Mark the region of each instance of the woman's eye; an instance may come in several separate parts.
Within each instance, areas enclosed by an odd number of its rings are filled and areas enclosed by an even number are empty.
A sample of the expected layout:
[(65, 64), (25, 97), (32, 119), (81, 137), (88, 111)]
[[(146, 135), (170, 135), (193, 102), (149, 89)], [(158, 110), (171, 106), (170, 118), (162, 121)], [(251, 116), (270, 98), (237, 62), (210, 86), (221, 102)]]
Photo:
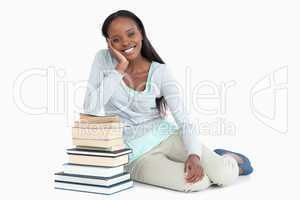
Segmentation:
[(119, 41), (118, 39), (113, 39), (112, 42), (115, 43)]
[(132, 32), (127, 35), (132, 36), (136, 33)]

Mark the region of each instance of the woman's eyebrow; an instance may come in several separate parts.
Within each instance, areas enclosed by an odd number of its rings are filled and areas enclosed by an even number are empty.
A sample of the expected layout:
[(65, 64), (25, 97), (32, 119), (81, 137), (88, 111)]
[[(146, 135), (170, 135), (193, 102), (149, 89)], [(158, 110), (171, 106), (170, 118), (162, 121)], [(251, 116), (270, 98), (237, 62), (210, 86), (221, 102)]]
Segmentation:
[[(134, 30), (134, 28), (132, 27), (126, 30), (126, 32), (128, 32), (132, 30)], [(112, 36), (110, 37), (112, 38), (120, 36), (118, 35), (114, 35)]]
[(135, 28), (130, 28), (125, 32), (128, 32), (134, 29)]

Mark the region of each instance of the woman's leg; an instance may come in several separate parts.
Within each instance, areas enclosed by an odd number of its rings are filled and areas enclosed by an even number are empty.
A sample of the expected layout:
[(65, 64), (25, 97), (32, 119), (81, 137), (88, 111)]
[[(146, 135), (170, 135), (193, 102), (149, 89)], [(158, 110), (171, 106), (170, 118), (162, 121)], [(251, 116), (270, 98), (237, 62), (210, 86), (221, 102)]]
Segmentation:
[[(237, 161), (231, 156), (227, 155), (221, 156), (216, 153), (208, 148), (202, 143), (202, 155), (200, 159), (200, 163), (209, 179), (215, 184), (222, 186), (228, 185), (234, 182), (238, 178), (239, 174), (239, 169)], [(170, 139), (166, 141), (165, 146), (169, 147), (169, 149), (165, 149), (164, 151), (167, 157), (174, 161), (178, 161), (183, 162), (187, 159), (187, 155), (180, 135), (178, 131), (177, 133), (172, 135)]]
[(204, 175), (203, 179), (193, 184), (188, 183), (185, 181), (184, 168), (184, 162), (177, 162), (173, 161), (168, 158), (162, 153), (155, 153), (149, 155), (142, 160), (142, 162), (138, 163), (135, 173), (132, 173), (132, 178), (136, 181), (149, 184), (166, 188), (174, 190), (187, 192), (192, 191), (197, 191), (206, 189), (212, 184), (208, 177)]
[[(193, 184), (187, 183), (185, 179), (184, 168), (184, 162), (182, 162), (186, 156), (180, 149), (177, 149), (177, 143), (176, 136), (172, 135), (169, 137), (153, 149), (148, 152), (138, 159), (134, 161), (126, 167), (131, 174), (132, 179), (136, 181), (157, 186), (179, 191), (187, 192), (192, 191), (196, 191), (203, 190), (209, 187), (212, 184), (207, 175), (204, 175), (203, 179)], [(172, 148), (174, 151), (174, 146), (178, 154), (176, 158), (168, 153)], [(171, 155), (174, 160), (171, 159), (167, 154)]]
[(178, 132), (173, 134), (157, 146), (136, 160), (128, 166), (129, 171), (133, 179), (137, 181), (180, 191), (199, 191), (208, 188), (213, 183), (222, 186), (228, 185), (234, 182), (239, 175), (239, 168), (235, 159), (230, 156), (221, 156), (209, 149), (204, 145), (202, 145), (202, 152), (201, 161), (200, 161), (205, 173), (203, 179), (193, 184), (187, 183), (186, 184), (184, 172), (184, 163), (187, 158), (187, 153), (182, 142), (180, 134)]
[(221, 156), (217, 154), (213, 151), (208, 148), (204, 145), (202, 145), (202, 153), (201, 164), (204, 169), (204, 170), (212, 182), (220, 186), (224, 186), (232, 184), (238, 177), (239, 175), (239, 167), (237, 161), (231, 156), (227, 155)]

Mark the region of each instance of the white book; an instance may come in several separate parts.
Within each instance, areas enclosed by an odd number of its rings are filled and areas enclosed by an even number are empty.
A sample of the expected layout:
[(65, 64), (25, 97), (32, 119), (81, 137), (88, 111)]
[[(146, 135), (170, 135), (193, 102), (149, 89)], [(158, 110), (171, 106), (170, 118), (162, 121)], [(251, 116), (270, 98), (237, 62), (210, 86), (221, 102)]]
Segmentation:
[(130, 174), (127, 172), (126, 172), (116, 175), (109, 177), (90, 176), (75, 174), (69, 174), (62, 172), (58, 172), (60, 173), (55, 173), (55, 180), (58, 181), (73, 183), (76, 183), (93, 185), (110, 186), (116, 184), (130, 179)]
[(88, 150), (96, 150), (108, 152), (119, 150), (126, 148), (126, 146), (123, 142), (123, 144), (114, 146), (106, 147), (108, 148), (96, 147), (80, 146), (76, 146), (76, 148)]
[(129, 160), (128, 156), (127, 154), (116, 157), (101, 156), (89, 155), (70, 154), (68, 152), (69, 162), (69, 163), (76, 164), (84, 165), (103, 166), (110, 167), (114, 167), (126, 164), (128, 164)]
[(105, 128), (107, 129), (88, 128), (81, 128), (73, 127), (72, 130), (72, 138), (81, 139), (87, 139), (104, 140), (108, 140), (112, 139), (121, 138), (122, 136), (122, 129), (111, 129)]
[(73, 127), (79, 128), (83, 128), (98, 129), (102, 130), (111, 129), (121, 129), (121, 130), (125, 127), (129, 127), (129, 125), (119, 122), (103, 123), (90, 122), (74, 121), (74, 123)]
[(63, 170), (65, 173), (72, 174), (76, 174), (90, 176), (109, 177), (119, 174), (123, 173), (124, 171), (124, 167), (123, 165), (115, 167), (104, 167), (96, 166), (82, 165), (67, 163), (63, 165)]
[(76, 191), (93, 193), (102, 194), (112, 194), (129, 188), (133, 187), (133, 182), (132, 180), (129, 180), (122, 182), (106, 187), (107, 186), (91, 185), (86, 184), (72, 183), (57, 181), (55, 181), (55, 189), (60, 189)]
[(131, 153), (132, 151), (131, 149), (127, 148), (122, 149), (114, 151), (109, 152), (107, 151), (97, 150), (89, 149), (74, 148), (70, 149), (67, 149), (67, 153), (69, 154), (82, 155), (88, 155), (99, 156), (116, 157)]

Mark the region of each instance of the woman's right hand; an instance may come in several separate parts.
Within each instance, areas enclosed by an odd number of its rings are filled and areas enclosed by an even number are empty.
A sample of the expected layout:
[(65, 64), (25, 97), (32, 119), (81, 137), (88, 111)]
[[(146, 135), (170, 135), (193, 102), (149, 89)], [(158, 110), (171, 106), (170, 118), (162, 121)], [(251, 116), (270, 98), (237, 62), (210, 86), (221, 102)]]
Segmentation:
[(107, 38), (108, 48), (113, 57), (115, 57), (117, 59), (118, 63), (116, 67), (116, 71), (117, 70), (122, 74), (124, 74), (127, 68), (129, 63), (125, 56), (123, 55), (117, 50), (112, 46), (111, 41), (109, 38)]

